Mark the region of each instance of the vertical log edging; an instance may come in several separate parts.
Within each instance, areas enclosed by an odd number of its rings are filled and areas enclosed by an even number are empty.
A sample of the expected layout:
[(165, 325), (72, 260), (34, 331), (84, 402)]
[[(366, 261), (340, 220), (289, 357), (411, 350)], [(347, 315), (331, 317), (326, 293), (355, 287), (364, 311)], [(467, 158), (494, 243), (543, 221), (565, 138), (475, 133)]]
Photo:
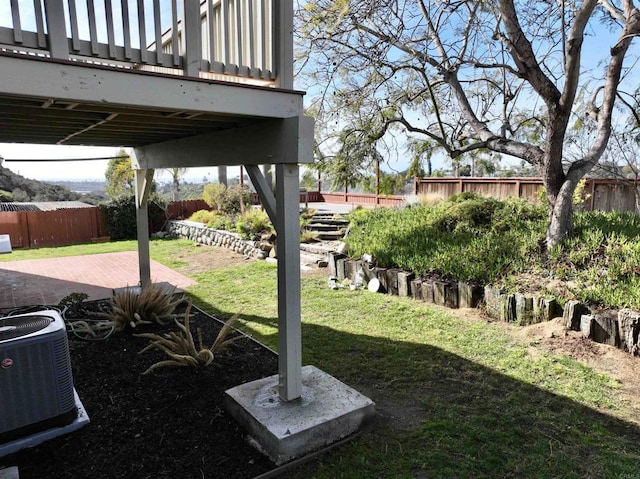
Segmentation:
[(640, 313), (627, 309), (598, 314), (590, 314), (589, 308), (584, 304), (575, 300), (568, 301), (563, 309), (555, 298), (541, 297), (530, 294), (507, 292), (493, 285), (482, 287), (464, 282), (449, 281), (415, 277), (414, 273), (394, 268), (385, 268), (375, 267), (360, 260), (354, 261), (336, 253), (329, 253), (329, 264), (339, 264), (337, 274), (331, 274), (339, 280), (354, 282), (356, 273), (360, 268), (364, 273), (365, 280), (378, 279), (381, 287), (378, 292), (413, 298), (417, 301), (432, 303), (450, 308), (476, 308), (484, 302), (484, 309), (487, 316), (492, 319), (524, 326), (549, 321), (557, 317), (563, 317), (563, 323), (567, 330), (580, 331), (585, 337), (597, 342), (617, 347), (633, 355), (640, 356)]

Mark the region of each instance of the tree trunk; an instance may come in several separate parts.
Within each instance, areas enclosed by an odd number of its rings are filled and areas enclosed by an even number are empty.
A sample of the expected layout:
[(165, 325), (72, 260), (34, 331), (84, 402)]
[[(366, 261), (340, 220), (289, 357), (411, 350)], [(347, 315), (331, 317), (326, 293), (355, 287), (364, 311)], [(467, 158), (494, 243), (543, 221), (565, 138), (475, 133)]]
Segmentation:
[(546, 242), (547, 250), (550, 250), (559, 245), (573, 232), (573, 194), (576, 185), (572, 181), (566, 180), (556, 194), (548, 191), (547, 195), (550, 205), (550, 213), (546, 236)]
[(174, 174), (173, 179), (173, 201), (178, 201), (179, 199), (179, 187), (180, 189), (179, 179), (177, 174)]

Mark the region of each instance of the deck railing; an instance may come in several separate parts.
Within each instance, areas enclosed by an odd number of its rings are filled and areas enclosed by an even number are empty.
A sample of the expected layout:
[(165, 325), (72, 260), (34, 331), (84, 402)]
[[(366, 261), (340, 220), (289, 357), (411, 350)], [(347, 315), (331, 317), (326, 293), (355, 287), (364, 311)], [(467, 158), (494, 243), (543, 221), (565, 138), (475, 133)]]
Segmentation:
[(281, 77), (289, 74), (290, 36), (293, 6), (291, 0), (45, 0), (10, 0), (11, 16), (0, 19), (0, 49), (45, 56), (57, 59), (82, 61), (198, 77), (237, 81), (247, 80), (262, 84), (290, 87), (291, 79)]

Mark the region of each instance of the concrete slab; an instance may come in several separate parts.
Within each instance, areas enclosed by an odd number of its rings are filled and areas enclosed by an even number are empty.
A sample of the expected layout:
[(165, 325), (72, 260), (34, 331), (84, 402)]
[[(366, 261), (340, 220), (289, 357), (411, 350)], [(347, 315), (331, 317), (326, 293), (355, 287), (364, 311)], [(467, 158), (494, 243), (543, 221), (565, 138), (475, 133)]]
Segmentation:
[(19, 479), (19, 472), (17, 467), (13, 466), (14, 467), (3, 468), (5, 469), (0, 469), (0, 479)]
[(226, 391), (227, 410), (248, 432), (258, 446), (277, 466), (329, 445), (358, 431), (374, 417), (375, 405), (370, 399), (331, 376), (313, 366), (304, 366), (302, 370), (302, 396), (297, 401), (283, 402), (278, 395), (278, 375), (273, 376), (241, 385)]
[(75, 431), (88, 424), (90, 421), (89, 417), (77, 393), (74, 388), (74, 394), (76, 406), (78, 410), (78, 417), (71, 423), (65, 426), (60, 427), (56, 427), (2, 444), (0, 444), (0, 458), (29, 447), (33, 447), (46, 441), (62, 435)]

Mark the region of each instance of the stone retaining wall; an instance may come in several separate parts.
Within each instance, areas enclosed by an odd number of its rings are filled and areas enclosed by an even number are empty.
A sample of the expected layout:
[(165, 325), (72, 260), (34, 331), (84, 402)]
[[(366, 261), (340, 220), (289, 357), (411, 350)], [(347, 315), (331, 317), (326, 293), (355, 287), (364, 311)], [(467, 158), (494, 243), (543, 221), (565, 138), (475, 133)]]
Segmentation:
[(237, 233), (221, 230), (216, 230), (208, 227), (201, 223), (184, 220), (185, 221), (168, 221), (167, 232), (172, 236), (191, 240), (197, 243), (228, 248), (238, 253), (257, 258), (264, 259), (265, 255), (256, 245), (255, 241), (248, 241), (241, 239)]

